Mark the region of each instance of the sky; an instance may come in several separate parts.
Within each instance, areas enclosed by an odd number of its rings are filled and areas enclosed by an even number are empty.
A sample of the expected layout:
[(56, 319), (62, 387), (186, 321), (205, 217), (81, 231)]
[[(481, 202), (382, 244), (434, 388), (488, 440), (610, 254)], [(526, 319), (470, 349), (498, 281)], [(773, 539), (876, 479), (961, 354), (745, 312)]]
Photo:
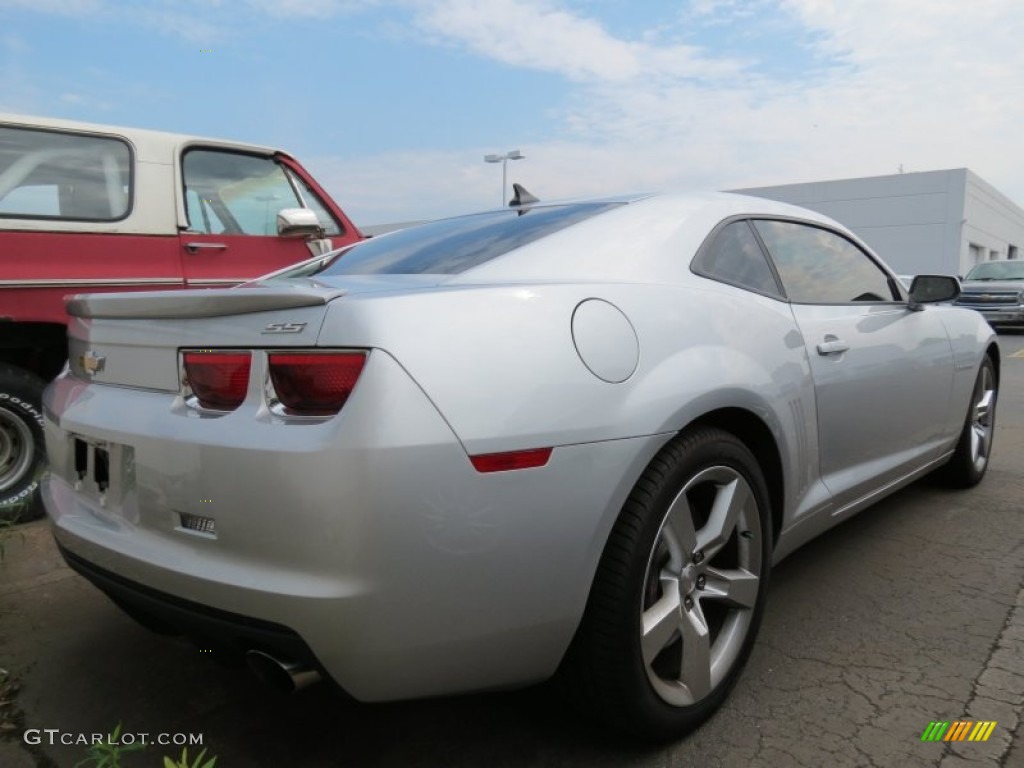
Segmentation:
[(969, 167), (1020, 205), (1024, 203), (1024, 4), (1018, 0), (473, 0), (0, 0), (0, 111), (167, 130), (278, 146), (295, 154), (360, 225), (427, 219), (496, 207), (502, 200), (501, 165), (484, 163), (483, 155), (520, 149), (525, 159), (508, 162), (508, 176), (545, 200), (667, 190), (720, 189)]

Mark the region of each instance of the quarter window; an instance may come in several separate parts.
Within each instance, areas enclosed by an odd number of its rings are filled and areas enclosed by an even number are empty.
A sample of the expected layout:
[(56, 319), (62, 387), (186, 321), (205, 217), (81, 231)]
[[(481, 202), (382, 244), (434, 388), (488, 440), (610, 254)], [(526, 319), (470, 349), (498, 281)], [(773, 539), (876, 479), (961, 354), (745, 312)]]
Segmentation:
[(855, 302), (890, 302), (898, 299), (886, 274), (865, 252), (848, 240), (826, 229), (788, 221), (758, 220), (753, 223), (767, 248), (782, 281), (787, 297), (795, 303), (822, 304), (839, 304)]
[(735, 221), (722, 228), (698, 253), (692, 265), (694, 271), (707, 277), (776, 297), (781, 294), (775, 277), (747, 221)]
[(127, 143), (119, 139), (53, 131), (0, 126), (0, 217), (45, 218), (84, 221), (112, 221), (125, 218), (129, 212), (131, 197), (131, 151)]

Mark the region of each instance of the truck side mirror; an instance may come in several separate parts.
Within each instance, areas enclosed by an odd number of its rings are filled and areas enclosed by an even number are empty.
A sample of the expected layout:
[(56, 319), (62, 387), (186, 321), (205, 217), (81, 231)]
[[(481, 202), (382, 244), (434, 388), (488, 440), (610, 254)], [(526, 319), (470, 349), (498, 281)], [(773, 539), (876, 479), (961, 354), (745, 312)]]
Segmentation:
[(302, 237), (323, 238), (323, 229), (315, 212), (307, 208), (290, 208), (279, 211), (276, 218), (278, 235), (282, 237)]

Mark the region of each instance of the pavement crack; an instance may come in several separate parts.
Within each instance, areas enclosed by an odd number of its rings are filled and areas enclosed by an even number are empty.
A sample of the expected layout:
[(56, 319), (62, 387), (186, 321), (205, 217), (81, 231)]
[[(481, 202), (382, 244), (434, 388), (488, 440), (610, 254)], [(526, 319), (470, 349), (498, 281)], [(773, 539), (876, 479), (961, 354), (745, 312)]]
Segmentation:
[[(965, 708), (966, 716), (978, 720), (995, 720), (998, 724), (987, 743), (997, 745), (998, 753), (986, 753), (985, 758), (1005, 767), (1013, 745), (1014, 736), (1021, 723), (1019, 702), (1024, 701), (1024, 581), (1021, 581), (1014, 605), (1008, 612), (1002, 629), (989, 648), (989, 652), (980, 672), (973, 682), (972, 691)], [(961, 744), (946, 743), (938, 768), (952, 768), (963, 761), (958, 751)]]

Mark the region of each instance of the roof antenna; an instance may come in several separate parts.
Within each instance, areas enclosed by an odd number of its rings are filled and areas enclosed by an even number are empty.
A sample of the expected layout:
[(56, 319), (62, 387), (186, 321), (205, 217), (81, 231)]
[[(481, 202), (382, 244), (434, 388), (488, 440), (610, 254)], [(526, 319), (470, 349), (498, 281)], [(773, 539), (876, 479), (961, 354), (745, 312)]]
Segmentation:
[(513, 188), (514, 196), (509, 202), (509, 207), (517, 208), (527, 206), (541, 201), (537, 197), (532, 194), (521, 184), (513, 182)]

